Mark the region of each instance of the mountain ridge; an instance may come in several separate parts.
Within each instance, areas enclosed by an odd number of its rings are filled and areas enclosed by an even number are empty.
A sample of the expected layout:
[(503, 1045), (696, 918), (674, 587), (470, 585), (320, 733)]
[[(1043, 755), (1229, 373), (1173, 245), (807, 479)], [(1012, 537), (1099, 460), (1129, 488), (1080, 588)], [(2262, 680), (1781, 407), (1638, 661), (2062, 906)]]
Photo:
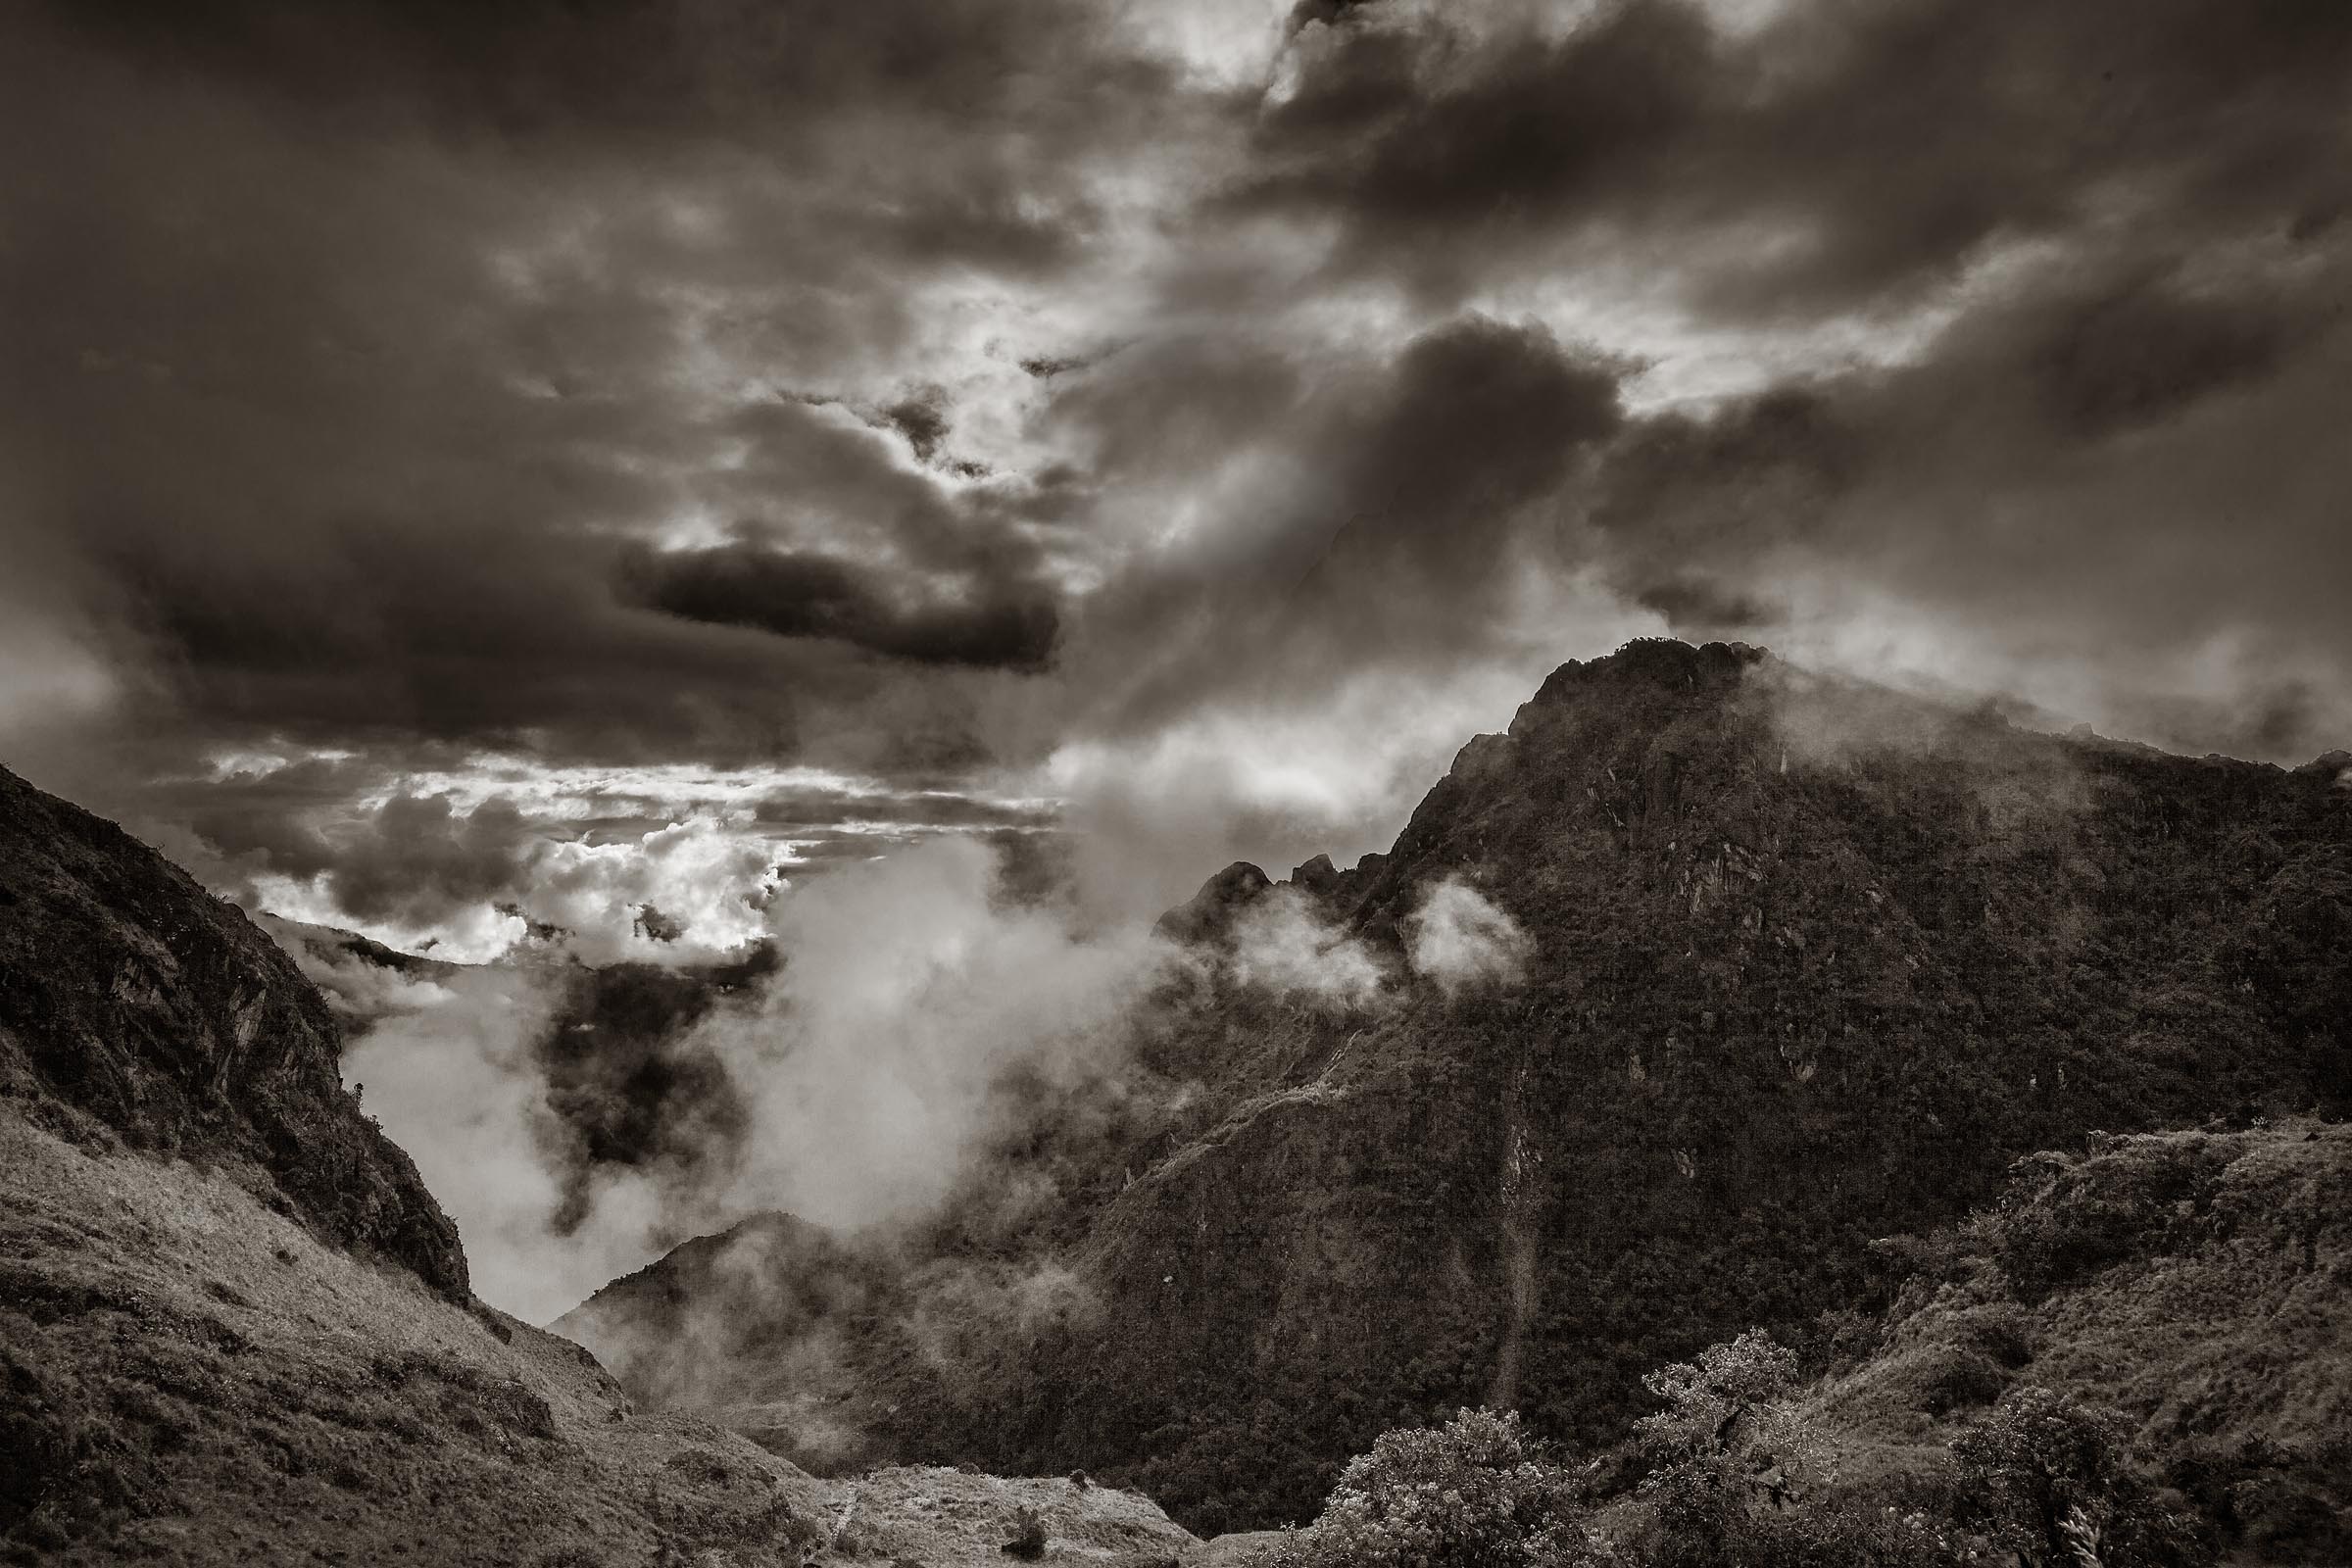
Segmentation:
[[(1136, 1482), (1200, 1532), (1308, 1517), (1343, 1460), (1376, 1436), (1505, 1390), (1548, 1436), (1604, 1445), (1645, 1407), (1642, 1374), (1756, 1322), (1800, 1334), (1818, 1313), (1888, 1289), (1868, 1248), (1880, 1236), (1944, 1225), (1999, 1190), (2009, 1159), (2112, 1131), (2197, 1123), (2215, 1112), (2342, 1106), (2352, 1080), (2343, 1029), (2352, 990), (2334, 956), (2352, 940), (2352, 797), (2320, 767), (2299, 771), (2018, 728), (1995, 709), (1939, 704), (1793, 668), (1753, 648), (1657, 641), (1554, 671), (1500, 734), (1469, 740), (1389, 848), (1343, 871), (1310, 859), (1285, 884), (1238, 863), (1160, 926), (1212, 958), (1139, 1028), (1135, 1063), (1170, 1107), (1069, 1181), (1045, 1260), (1075, 1271), (1091, 1309), (1012, 1329), (978, 1382), (947, 1376), (883, 1332), (859, 1352), (893, 1450), (1040, 1469), (1077, 1463)], [(1389, 977), (1375, 992), (1282, 993), (1228, 961), (1243, 914), (1269, 898), (1294, 899)], [(1532, 956), (1517, 980), (1443, 988), (1416, 975), (1413, 938), (1435, 888), (1466, 887), (1526, 935)]]
[[(211, 1565), (340, 1561), (563, 1565), (693, 1562), (712, 1568), (792, 1568), (848, 1557), (966, 1568), (1003, 1562), (1002, 1543), (1034, 1533), (1054, 1553), (1130, 1566), (1197, 1559), (1200, 1544), (1143, 1496), (1069, 1481), (890, 1467), (828, 1483), (692, 1411), (641, 1411), (591, 1352), (472, 1298), (454, 1225), (335, 1076), (342, 1021), (271, 936), (115, 825), (0, 774), (0, 1562), (100, 1565), (137, 1559)], [(378, 963), (329, 931), (313, 958)]]

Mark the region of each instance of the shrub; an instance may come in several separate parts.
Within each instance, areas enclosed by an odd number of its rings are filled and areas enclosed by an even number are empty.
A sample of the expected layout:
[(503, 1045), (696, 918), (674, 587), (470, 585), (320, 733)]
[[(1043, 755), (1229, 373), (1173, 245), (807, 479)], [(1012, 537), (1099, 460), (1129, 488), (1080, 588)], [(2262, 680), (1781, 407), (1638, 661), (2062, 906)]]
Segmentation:
[(1951, 1446), (1960, 1470), (1955, 1501), (1959, 1518), (2027, 1563), (2076, 1565), (2089, 1552), (2099, 1568), (2197, 1568), (2212, 1561), (2211, 1550), (2184, 1516), (2164, 1502), (2131, 1465), (2121, 1424), (2041, 1388), (2029, 1387), (2017, 1391)]
[(1669, 1364), (1645, 1376), (1643, 1385), (1669, 1404), (1637, 1424), (1655, 1465), (1640, 1490), (1655, 1502), (1661, 1538), (1653, 1544), (1659, 1561), (1695, 1564), (1745, 1561), (1757, 1551), (1759, 1531), (1809, 1494), (1823, 1466), (1820, 1444), (1788, 1402), (1798, 1373), (1795, 1355), (1758, 1329), (1707, 1349), (1692, 1362)]
[(1047, 1544), (1047, 1536), (1040, 1516), (1034, 1508), (1023, 1505), (1015, 1513), (1013, 1538), (1003, 1544), (1001, 1551), (1016, 1558), (1032, 1560), (1043, 1557)]
[(2008, 1375), (1993, 1358), (1976, 1349), (1946, 1347), (1939, 1350), (1920, 1392), (1919, 1408), (1927, 1414), (1940, 1416), (1961, 1408), (1993, 1404), (2008, 1384)]
[(1560, 1568), (1584, 1560), (1588, 1549), (1564, 1473), (1548, 1462), (1514, 1414), (1465, 1408), (1441, 1428), (1392, 1431), (1381, 1435), (1370, 1452), (1349, 1462), (1316, 1525), (1297, 1539), (1295, 1557), (1305, 1568)]

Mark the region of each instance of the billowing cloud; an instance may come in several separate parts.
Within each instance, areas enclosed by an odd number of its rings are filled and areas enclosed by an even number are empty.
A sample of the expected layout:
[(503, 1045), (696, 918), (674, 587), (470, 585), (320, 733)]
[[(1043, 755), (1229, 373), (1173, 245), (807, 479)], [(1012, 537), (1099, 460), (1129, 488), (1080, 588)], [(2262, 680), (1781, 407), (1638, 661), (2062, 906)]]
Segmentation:
[(1345, 1006), (1367, 1006), (1379, 1002), (1389, 977), (1384, 963), (1363, 942), (1343, 930), (1300, 889), (1281, 884), (1248, 906), (1232, 924), (1232, 973), (1238, 984)]
[(343, 1077), (416, 1162), (427, 1185), (461, 1227), (476, 1294), (507, 1310), (536, 1321), (554, 1315), (616, 1273), (638, 1266), (662, 1238), (660, 1193), (643, 1171), (615, 1167), (600, 1172), (585, 1222), (560, 1231), (554, 1217), (565, 1200), (563, 1166), (544, 1155), (534, 1129), (544, 1110), (545, 1083), (531, 1050), (553, 1015), (554, 999), (539, 976), (519, 969), (467, 969), (449, 977), (434, 1004), (382, 1017), (345, 1055)]
[(852, 1227), (918, 1216), (947, 1198), (989, 1134), (1016, 1115), (1025, 1095), (1121, 1069), (1122, 1018), (1176, 956), (1138, 926), (1093, 935), (1074, 929), (1066, 908), (1004, 901), (997, 857), (969, 838), (941, 838), (867, 864), (840, 869), (798, 890), (772, 911), (784, 967), (749, 1006), (714, 1013), (698, 1038), (725, 1063), (762, 1136), (747, 1149), (725, 1199), (736, 1211), (776, 1207), (824, 1224)]
[(1506, 984), (1519, 979), (1533, 951), (1532, 941), (1511, 916), (1463, 879), (1451, 875), (1428, 887), (1405, 923), (1412, 967), (1449, 995), (1481, 984)]

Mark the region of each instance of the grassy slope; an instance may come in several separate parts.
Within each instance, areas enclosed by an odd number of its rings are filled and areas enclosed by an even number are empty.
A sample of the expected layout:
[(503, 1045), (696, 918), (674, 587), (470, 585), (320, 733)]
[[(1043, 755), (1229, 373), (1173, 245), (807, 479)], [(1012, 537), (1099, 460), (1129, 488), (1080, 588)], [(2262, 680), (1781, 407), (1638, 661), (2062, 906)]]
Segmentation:
[(690, 1415), (636, 1413), (615, 1383), (576, 1347), (484, 1308), (455, 1307), (403, 1271), (358, 1261), (256, 1201), (228, 1173), (68, 1144), (0, 1107), (0, 1352), (8, 1385), (0, 1457), (0, 1555), (26, 1562), (640, 1564), (799, 1562), (801, 1544), (836, 1520), (854, 1486), (860, 1499), (842, 1554), (943, 1565), (997, 1562), (1016, 1506), (1039, 1507), (1053, 1544), (1048, 1560), (1157, 1561), (1193, 1544), (1145, 1499), (1102, 1488), (892, 1470), (854, 1482), (819, 1483), (741, 1438)]
[(0, 767), (0, 1100), (51, 1131), (98, 1150), (122, 1147), (224, 1159), (260, 1193), (339, 1246), (399, 1261), (455, 1302), (467, 1299), (466, 1265), (456, 1228), (426, 1191), (413, 1164), (359, 1108), (338, 1078), (341, 1028), (325, 1001), (283, 950), (239, 910), (114, 824), (35, 789)]

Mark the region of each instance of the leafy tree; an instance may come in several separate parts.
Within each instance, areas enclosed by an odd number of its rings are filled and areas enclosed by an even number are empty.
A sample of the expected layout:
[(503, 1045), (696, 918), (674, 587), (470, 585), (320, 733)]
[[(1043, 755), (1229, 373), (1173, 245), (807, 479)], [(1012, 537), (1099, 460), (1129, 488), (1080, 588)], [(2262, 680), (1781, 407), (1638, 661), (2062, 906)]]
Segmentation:
[(1567, 1476), (1541, 1451), (1515, 1414), (1465, 1408), (1444, 1427), (1385, 1432), (1370, 1451), (1349, 1463), (1316, 1526), (1297, 1538), (1292, 1557), (1305, 1568), (1565, 1568), (1598, 1559), (1586, 1539)]
[(1639, 1490), (1657, 1504), (1657, 1530), (1638, 1558), (1658, 1568), (1921, 1568), (1959, 1559), (1954, 1542), (1924, 1516), (1865, 1511), (1827, 1494), (1835, 1469), (1826, 1444), (1794, 1406), (1799, 1371), (1795, 1354), (1758, 1329), (1711, 1348), (1691, 1362), (1667, 1365), (1642, 1380), (1669, 1406), (1637, 1424), (1657, 1464)]
[(1669, 1402), (1667, 1408), (1641, 1421), (1636, 1427), (1663, 1462), (1642, 1489), (1655, 1497), (1670, 1527), (1712, 1529), (1731, 1516), (1743, 1516), (1761, 1504), (1779, 1512), (1803, 1498), (1827, 1468), (1823, 1446), (1788, 1402), (1797, 1381), (1796, 1356), (1760, 1330), (1750, 1330), (1729, 1344), (1710, 1347), (1692, 1363), (1673, 1363), (1645, 1376), (1644, 1386)]
[(1952, 1445), (1960, 1469), (1958, 1515), (2030, 1568), (2189, 1568), (2211, 1562), (2213, 1554), (2184, 1517), (2160, 1499), (2129, 1462), (2126, 1437), (2117, 1421), (2036, 1386), (2017, 1390)]

